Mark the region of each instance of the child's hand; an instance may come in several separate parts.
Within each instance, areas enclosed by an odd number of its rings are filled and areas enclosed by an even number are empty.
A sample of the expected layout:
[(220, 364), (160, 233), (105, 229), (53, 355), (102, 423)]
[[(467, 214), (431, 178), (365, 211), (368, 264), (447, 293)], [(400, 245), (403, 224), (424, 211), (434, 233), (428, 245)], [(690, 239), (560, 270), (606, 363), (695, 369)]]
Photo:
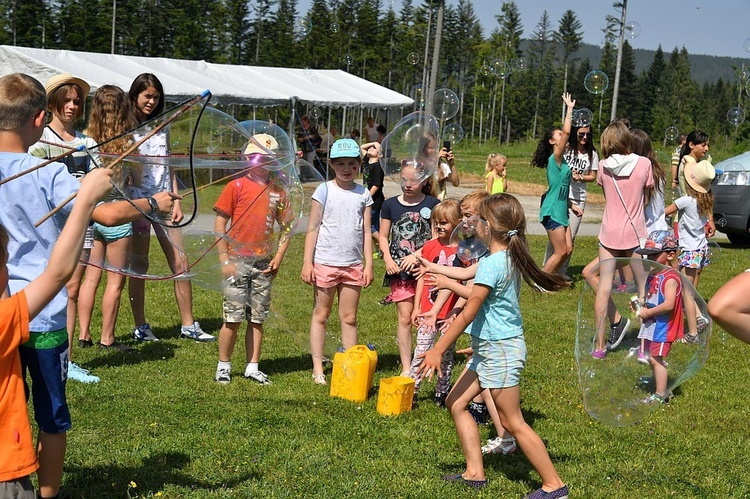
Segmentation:
[(410, 272), (418, 265), (418, 261), (417, 256), (413, 254), (410, 254), (403, 258), (402, 258), (401, 262), (399, 266), (402, 271), (406, 272)]
[(574, 203), (571, 206), (571, 210), (578, 218), (582, 217), (584, 213), (583, 211), (578, 204)]
[(227, 263), (222, 266), (222, 274), (225, 280), (236, 276), (236, 264), (234, 263)]
[(423, 314), (419, 314), (419, 325), (429, 328), (430, 331), (436, 331), (437, 313), (433, 308), (433, 309)]
[(474, 352), (472, 347), (469, 347), (455, 351), (455, 354), (463, 355), (467, 355), (468, 357), (472, 356)]
[(369, 287), (372, 283), (374, 280), (374, 273), (372, 268), (370, 267), (371, 268), (366, 268), (364, 271), (364, 287)]
[(310, 285), (314, 284), (313, 263), (304, 262), (301, 273), (301, 278), (306, 284)]
[(575, 106), (575, 102), (577, 102), (571, 98), (571, 94), (568, 92), (566, 92), (562, 94), (562, 100), (571, 111)]
[(173, 192), (165, 191), (161, 191), (153, 195), (153, 197), (156, 201), (158, 205), (158, 211), (160, 215), (166, 216), (171, 212), (173, 208), (173, 204), (174, 200), (179, 200), (183, 197)]
[(184, 219), (184, 215), (179, 200), (175, 200), (172, 208), (171, 215), (171, 221), (173, 225), (177, 225)]
[(394, 275), (400, 273), (399, 265), (391, 258), (386, 257), (385, 259), (384, 257), (386, 268), (386, 273), (390, 275)]
[(417, 374), (420, 378), (427, 377), (427, 379), (431, 381), (434, 373), (437, 372), (438, 376), (442, 376), (441, 366), (442, 354), (438, 352), (433, 348), (424, 353), (417, 356), (418, 359), (422, 359), (422, 362), (418, 369)]
[(417, 262), (418, 266), (413, 269), (412, 274), (415, 278), (415, 279), (419, 279), (427, 273), (432, 271), (434, 264), (428, 260), (423, 257), (417, 257)]
[(447, 288), (449, 283), (454, 280), (440, 274), (428, 273), (424, 275), (424, 282), (425, 286), (433, 288), (439, 290)]
[(84, 177), (78, 192), (78, 198), (92, 203), (93, 204), (106, 198), (112, 189), (112, 184), (111, 179), (113, 174), (113, 170), (108, 168), (96, 168)]
[(278, 272), (281, 262), (281, 258), (277, 254), (269, 263), (268, 267), (263, 271), (262, 272), (262, 273), (269, 274), (275, 274)]

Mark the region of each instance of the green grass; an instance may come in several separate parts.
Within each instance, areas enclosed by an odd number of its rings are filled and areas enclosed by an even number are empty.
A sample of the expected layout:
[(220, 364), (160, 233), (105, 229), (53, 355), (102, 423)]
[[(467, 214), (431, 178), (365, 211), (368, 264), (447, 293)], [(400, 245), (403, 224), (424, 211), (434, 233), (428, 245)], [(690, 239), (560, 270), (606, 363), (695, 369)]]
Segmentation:
[[(479, 493), (440, 481), (440, 475), (463, 470), (463, 456), (449, 414), (430, 403), (433, 385), (426, 383), (418, 410), (398, 417), (383, 417), (376, 412), (377, 393), (362, 404), (329, 398), (327, 389), (313, 384), (306, 345), (313, 291), (300, 281), (303, 239), (296, 237), (274, 285), (274, 313), (264, 341), (261, 367), (273, 380), (272, 386), (260, 386), (243, 379), (244, 351), (241, 337), (233, 359), (234, 381), (226, 387), (213, 382), (218, 346), (177, 340), (179, 320), (170, 282), (148, 283), (147, 316), (162, 342), (140, 345), (140, 353), (127, 355), (75, 348), (74, 359), (103, 378), (98, 385), (67, 384), (74, 428), (70, 431), (63, 486), (74, 497), (454, 497), (517, 497), (540, 486), (539, 478), (522, 454), (485, 458), (488, 487)], [(542, 296), (524, 287), (521, 304), (529, 353), (521, 385), (522, 410), (526, 419), (546, 443), (558, 471), (575, 497), (747, 497), (750, 492), (745, 460), (750, 453), (747, 431), (750, 367), (747, 362), (747, 347), (715, 329), (707, 367), (681, 387), (677, 397), (638, 426), (610, 428), (590, 418), (583, 409), (573, 354), (577, 302), (583, 286), (579, 280), (573, 290)], [(359, 315), (360, 340), (377, 344), (379, 358), (375, 381), (399, 373), (395, 307), (377, 305), (387, 291), (378, 283), (364, 290)], [(721, 262), (704, 272), (699, 290), (708, 299), (722, 283), (748, 266), (744, 250), (724, 246)], [(216, 334), (221, 322), (221, 301), (219, 293), (196, 288), (194, 313), (205, 329)], [(570, 273), (577, 273), (596, 254), (596, 239), (578, 238)], [(127, 341), (132, 320), (125, 293), (117, 329), (118, 340)], [(546, 237), (529, 237), (535, 258), (542, 259)], [(375, 275), (383, 277), (383, 263), (378, 259)], [(330, 331), (338, 332), (338, 320), (331, 318)], [(100, 321), (98, 315), (93, 326), (95, 341)], [(154, 252), (153, 265), (162, 259)], [(481, 428), (483, 441), (489, 429)]]

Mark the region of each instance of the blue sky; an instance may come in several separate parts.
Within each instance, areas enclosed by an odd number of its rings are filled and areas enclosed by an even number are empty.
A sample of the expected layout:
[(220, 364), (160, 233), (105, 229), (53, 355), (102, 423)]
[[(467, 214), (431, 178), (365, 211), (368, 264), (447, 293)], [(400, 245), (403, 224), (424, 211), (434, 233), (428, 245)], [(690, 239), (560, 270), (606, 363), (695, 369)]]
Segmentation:
[[(744, 49), (744, 41), (750, 39), (750, 0), (722, 0), (711, 2), (700, 0), (628, 0), (628, 22), (638, 22), (642, 32), (635, 38), (628, 40), (636, 48), (654, 50), (661, 44), (663, 50), (668, 53), (674, 48), (686, 47), (690, 54), (703, 54), (746, 58), (750, 64), (750, 53)], [(615, 15), (612, 0), (577, 0), (573, 2), (542, 0), (516, 0), (524, 30), (524, 38), (530, 37), (545, 9), (555, 30), (564, 11), (572, 9), (583, 26), (584, 42), (598, 45), (603, 43), (602, 29), (606, 26), (605, 18), (608, 14)], [(495, 17), (500, 11), (502, 0), (472, 0), (475, 11), (482, 24), (486, 36), (497, 24)], [(392, 5), (395, 11), (399, 11), (401, 0), (381, 0), (385, 9)], [(305, 14), (309, 8), (310, 0), (299, 0), (298, 12)], [(456, 5), (456, 0), (446, 0), (452, 4)], [(421, 0), (414, 0), (416, 6)]]

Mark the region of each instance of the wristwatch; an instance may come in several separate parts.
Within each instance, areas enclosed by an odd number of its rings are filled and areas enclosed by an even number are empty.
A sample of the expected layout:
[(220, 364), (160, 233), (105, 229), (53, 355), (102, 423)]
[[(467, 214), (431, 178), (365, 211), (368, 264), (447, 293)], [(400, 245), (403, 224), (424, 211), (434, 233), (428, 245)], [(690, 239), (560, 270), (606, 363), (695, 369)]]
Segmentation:
[(152, 215), (157, 213), (159, 209), (158, 203), (154, 197), (148, 197), (147, 200), (151, 209), (151, 211), (147, 214)]

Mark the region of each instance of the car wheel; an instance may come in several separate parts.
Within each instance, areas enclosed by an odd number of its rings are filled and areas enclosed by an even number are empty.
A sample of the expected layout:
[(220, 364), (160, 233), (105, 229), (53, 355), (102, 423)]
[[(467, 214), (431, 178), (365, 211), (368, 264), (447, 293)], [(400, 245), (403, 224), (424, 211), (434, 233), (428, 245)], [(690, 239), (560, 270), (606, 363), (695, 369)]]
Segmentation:
[(746, 246), (750, 245), (750, 233), (746, 232), (727, 232), (726, 235), (730, 242), (735, 245)]

